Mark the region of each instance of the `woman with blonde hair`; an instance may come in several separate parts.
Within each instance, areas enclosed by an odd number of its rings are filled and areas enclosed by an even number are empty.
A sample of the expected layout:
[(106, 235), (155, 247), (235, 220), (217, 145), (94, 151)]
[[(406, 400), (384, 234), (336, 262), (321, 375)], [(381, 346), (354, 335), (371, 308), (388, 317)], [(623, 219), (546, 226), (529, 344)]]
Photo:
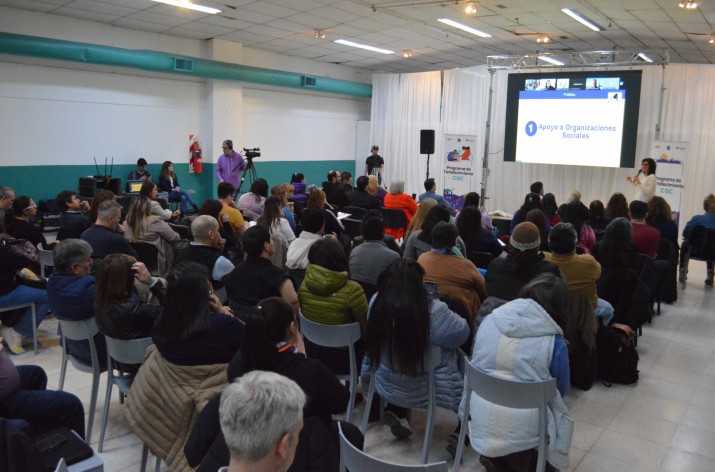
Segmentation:
[(158, 263), (157, 274), (161, 276), (166, 273), (172, 265), (173, 253), (171, 243), (179, 240), (180, 236), (160, 217), (151, 213), (151, 200), (139, 197), (134, 199), (130, 205), (126, 220), (122, 225), (124, 238), (131, 243), (137, 243), (141, 242), (150, 244), (156, 247), (158, 252)]
[(372, 196), (378, 200), (384, 206), (384, 199), (387, 194), (387, 191), (379, 185), (377, 177), (375, 175), (368, 176), (369, 181), (367, 188), (367, 192)]
[(288, 203), (293, 197), (295, 192), (295, 188), (292, 184), (286, 183), (287, 184), (276, 185), (271, 188), (271, 192), (272, 196), (279, 200), (282, 213), (289, 224), (292, 231), (296, 232), (296, 225), (295, 218)]
[(437, 201), (433, 199), (429, 198), (423, 198), (418, 205), (418, 209), (408, 227), (405, 236), (408, 240), (412, 233), (418, 230), (420, 230), (425, 218), (431, 209), (432, 208), (437, 205)]

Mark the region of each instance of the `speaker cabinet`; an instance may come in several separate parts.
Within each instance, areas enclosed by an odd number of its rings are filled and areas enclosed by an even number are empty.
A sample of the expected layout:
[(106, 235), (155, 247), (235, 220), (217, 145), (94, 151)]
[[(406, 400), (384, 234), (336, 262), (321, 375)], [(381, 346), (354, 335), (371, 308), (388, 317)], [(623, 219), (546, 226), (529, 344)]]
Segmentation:
[(435, 150), (435, 130), (420, 130), (420, 154), (434, 154)]

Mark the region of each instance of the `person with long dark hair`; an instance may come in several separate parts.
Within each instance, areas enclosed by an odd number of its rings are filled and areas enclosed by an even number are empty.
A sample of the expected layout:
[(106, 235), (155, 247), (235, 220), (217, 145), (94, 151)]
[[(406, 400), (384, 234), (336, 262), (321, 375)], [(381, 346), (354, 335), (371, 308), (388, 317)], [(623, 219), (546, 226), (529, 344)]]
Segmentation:
[(598, 231), (603, 232), (611, 220), (606, 217), (606, 213), (605, 208), (602, 201), (598, 200), (593, 200), (589, 206), (589, 213), (590, 217), (587, 223), (594, 231)]
[(147, 181), (142, 184), (140, 190), (139, 197), (149, 200), (151, 205), (151, 214), (158, 216), (165, 221), (168, 221), (181, 215), (181, 211), (177, 210), (172, 213), (170, 209), (163, 209), (161, 205), (157, 200), (158, 194), (158, 189), (156, 184), (151, 181)]
[(672, 243), (677, 250), (679, 248), (678, 239), (678, 226), (673, 219), (672, 211), (670, 206), (664, 198), (659, 196), (653, 196), (648, 202), (648, 211), (646, 219), (647, 224), (660, 232), (662, 238), (666, 239)]
[[(428, 390), (424, 377), (427, 370), (430, 346), (439, 346), (441, 353), (441, 361), (435, 372), (436, 394), (437, 405), (457, 412), (463, 391), (463, 377), (460, 371), (458, 349), (469, 337), (470, 331), (467, 321), (450, 310), (445, 303), (429, 295), (424, 285), (425, 272), (419, 264), (413, 261), (401, 259), (391, 263), (379, 277), (377, 293), (372, 302), (369, 313), (366, 343), (367, 352), (363, 362), (361, 382), (368, 386), (370, 372), (374, 372), (378, 394), (388, 398), (406, 391), (410, 394), (401, 397), (401, 404), (408, 408), (424, 407), (427, 402)], [(396, 437), (408, 437), (412, 432), (404, 418), (406, 410), (393, 407), (387, 409), (381, 421), (390, 427)]]
[(158, 186), (161, 191), (169, 193), (167, 199), (171, 202), (178, 202), (181, 214), (185, 214), (187, 210), (187, 204), (191, 206), (198, 213), (198, 207), (192, 199), (189, 193), (185, 190), (181, 189), (178, 178), (174, 172), (174, 164), (170, 161), (165, 161), (162, 166), (159, 178), (159, 182)]
[(238, 209), (242, 212), (244, 217), (253, 221), (257, 220), (262, 215), (265, 202), (268, 196), (268, 184), (266, 180), (262, 178), (257, 178), (251, 185), (249, 192), (242, 195), (238, 200), (237, 205)]
[(583, 249), (585, 254), (591, 254), (592, 250), (595, 245), (595, 234), (592, 228), (585, 222), (589, 219), (588, 209), (579, 201), (575, 201), (562, 206), (560, 210), (561, 222), (569, 223), (573, 226), (577, 233), (578, 241), (578, 246)]
[(633, 241), (632, 227), (630, 221), (625, 218), (615, 218), (606, 228), (604, 237), (594, 249), (593, 255), (603, 268), (617, 269), (630, 268), (638, 272), (640, 271), (640, 263), (638, 257), (638, 250)]
[(257, 223), (269, 229), (271, 235), (281, 239), (285, 244), (286, 249), (296, 237), (291, 227), (282, 210), (281, 200), (275, 196), (271, 196), (266, 199), (263, 213), (258, 219)]
[(612, 195), (607, 203), (606, 208), (606, 218), (613, 220), (617, 218), (623, 218), (630, 219), (630, 215), (627, 201), (624, 195), (619, 192), (617, 192)]
[(228, 363), (242, 345), (244, 337), (244, 325), (237, 318), (233, 317), (228, 307), (223, 307), (218, 299), (212, 292), (206, 268), (198, 263), (186, 261), (178, 264), (168, 273), (164, 310), (153, 328), (152, 337), (162, 357), (173, 364), (191, 366)]
[[(546, 381), (555, 377), (559, 394), (549, 402), (547, 418), (548, 424), (547, 472), (567, 468), (574, 423), (568, 415), (568, 410), (562, 399), (570, 389), (570, 380), (568, 351), (563, 334), (566, 330), (567, 316), (563, 309), (567, 306), (567, 286), (563, 279), (551, 274), (544, 274), (535, 278), (523, 287), (518, 294), (519, 299), (509, 302), (494, 310), (481, 324), (475, 338), (474, 351), (469, 362), (473, 366), (491, 375), (522, 382)], [(471, 419), (469, 423), (471, 445), (480, 455), (480, 462), (488, 472), (517, 471), (535, 471), (539, 436), (539, 423), (535, 418), (534, 410), (512, 409), (496, 405), (473, 393), (468, 402)]]
[[(521, 207), (514, 214), (511, 221), (510, 231), (513, 231), (518, 224), (525, 221), (526, 215), (529, 211), (536, 208), (544, 212), (544, 208), (540, 196), (534, 192), (527, 194)], [(551, 227), (549, 220), (545, 213), (545, 221), (547, 234), (550, 231)]]
[(513, 300), (517, 298), (519, 290), (532, 279), (542, 273), (551, 273), (560, 277), (561, 272), (555, 264), (544, 260), (544, 255), (539, 250), (541, 242), (539, 229), (532, 223), (524, 221), (515, 227), (507, 247), (507, 256), (494, 259), (490, 264), (485, 277), (487, 293), (491, 296), (506, 300)]
[(638, 175), (634, 178), (630, 176), (627, 177), (628, 182), (632, 183), (638, 188), (634, 199), (647, 203), (655, 194), (657, 186), (657, 182), (655, 174), (657, 165), (654, 159), (650, 158), (646, 158), (642, 160), (640, 173), (642, 173), (646, 176), (641, 180)]
[(457, 228), (468, 252), (474, 251), (490, 253), (493, 257), (497, 257), (503, 252), (503, 248), (492, 231), (487, 230), (482, 227), (482, 215), (478, 207), (469, 205), (463, 208), (456, 223)]
[(545, 213), (549, 220), (549, 222), (552, 227), (556, 225), (560, 221), (560, 217), (557, 212), (559, 208), (556, 201), (554, 193), (548, 193), (543, 196), (542, 201), (543, 208)]
[(526, 213), (525, 221), (533, 223), (539, 230), (541, 242), (539, 249), (541, 251), (549, 251), (548, 236), (546, 229), (546, 218), (544, 212), (538, 209), (539, 208), (535, 208)]

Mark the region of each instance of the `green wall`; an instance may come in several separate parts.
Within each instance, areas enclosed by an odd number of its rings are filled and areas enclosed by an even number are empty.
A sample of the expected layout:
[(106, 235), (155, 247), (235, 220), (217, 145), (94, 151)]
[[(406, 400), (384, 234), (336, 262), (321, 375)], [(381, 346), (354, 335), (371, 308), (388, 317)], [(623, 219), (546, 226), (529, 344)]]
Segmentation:
[[(41, 199), (53, 199), (61, 190), (77, 190), (79, 177), (92, 175), (97, 172), (93, 165), (49, 165), (47, 166), (16, 166), (0, 167), (0, 184), (12, 187), (18, 195), (27, 195), (33, 198), (36, 202)], [(307, 183), (320, 186), (330, 169), (353, 172), (356, 163), (351, 160), (311, 161), (298, 162), (292, 161), (262, 161), (258, 158), (255, 162), (258, 177), (266, 179), (270, 186), (288, 182), (292, 173), (299, 172), (305, 174)], [(197, 191), (192, 197), (199, 206), (205, 200), (216, 196), (216, 180), (214, 174), (214, 164), (204, 164), (202, 174), (188, 174), (188, 164), (175, 163), (175, 170), (182, 188)], [(113, 169), (113, 176), (121, 178), (123, 186), (129, 172), (135, 169), (134, 165), (115, 165)], [(161, 168), (161, 164), (149, 164), (149, 169), (156, 183)], [(244, 186), (241, 191), (245, 192), (249, 189)], [(101, 164), (100, 172), (105, 168)]]

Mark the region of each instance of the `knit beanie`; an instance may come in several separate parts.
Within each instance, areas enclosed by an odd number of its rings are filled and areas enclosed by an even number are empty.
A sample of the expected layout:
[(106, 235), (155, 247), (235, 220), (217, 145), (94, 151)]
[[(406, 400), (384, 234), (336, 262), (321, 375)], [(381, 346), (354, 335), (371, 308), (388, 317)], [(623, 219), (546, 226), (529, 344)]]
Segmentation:
[(539, 247), (541, 243), (539, 230), (532, 222), (523, 222), (515, 226), (509, 241), (510, 245), (514, 248), (522, 252), (532, 250)]

